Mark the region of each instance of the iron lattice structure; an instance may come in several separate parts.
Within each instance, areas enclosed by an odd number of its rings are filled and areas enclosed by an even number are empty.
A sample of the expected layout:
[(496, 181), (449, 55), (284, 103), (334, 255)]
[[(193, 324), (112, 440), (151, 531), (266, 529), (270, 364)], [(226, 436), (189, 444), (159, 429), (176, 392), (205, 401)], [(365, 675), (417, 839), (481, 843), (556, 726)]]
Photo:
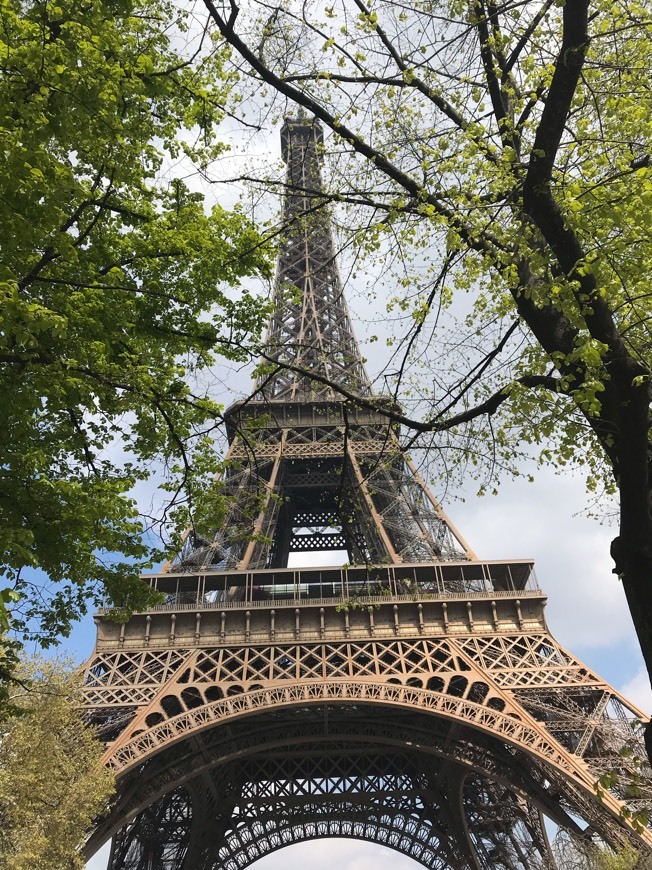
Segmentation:
[[(643, 757), (641, 713), (555, 641), (545, 623), (543, 598), (529, 561), (482, 562), (472, 553), (401, 451), (396, 431), (382, 413), (384, 400), (372, 394), (344, 300), (320, 178), (322, 132), (315, 122), (287, 120), (281, 134), (289, 181), (283, 216), (290, 232), (279, 256), (275, 306), (267, 343), (267, 364), (252, 398), (230, 408), (227, 472), (218, 484), (230, 498), (229, 514), (211, 538), (190, 533), (177, 560), (146, 580), (165, 595), (165, 602), (119, 625), (98, 614), (98, 638), (85, 681), (87, 710), (107, 742), (105, 761), (117, 775), (118, 797), (87, 843), (88, 856), (112, 836), (111, 870), (237, 870), (288, 844), (319, 837), (354, 837), (384, 844), (431, 868), (462, 870), (554, 868), (543, 816), (585, 843), (596, 837), (615, 846), (628, 842), (652, 856), (652, 835), (631, 825), (628, 816), (649, 803), (650, 789), (635, 760)], [(341, 554), (345, 567), (291, 567), (309, 552), (316, 563), (328, 551)], [(612, 789), (595, 790), (596, 780), (615, 769), (620, 773)], [(341, 399), (337, 387), (367, 400), (362, 407)]]

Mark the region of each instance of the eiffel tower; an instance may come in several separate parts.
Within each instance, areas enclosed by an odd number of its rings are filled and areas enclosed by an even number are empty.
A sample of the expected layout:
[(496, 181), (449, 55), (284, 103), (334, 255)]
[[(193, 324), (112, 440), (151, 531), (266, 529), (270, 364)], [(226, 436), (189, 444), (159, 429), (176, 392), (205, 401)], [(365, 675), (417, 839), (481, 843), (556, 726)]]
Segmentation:
[(212, 536), (190, 532), (178, 558), (145, 580), (164, 595), (164, 602), (120, 625), (98, 613), (96, 647), (87, 671), (86, 704), (107, 745), (105, 761), (117, 776), (117, 797), (88, 840), (87, 857), (112, 837), (110, 870), (240, 870), (276, 849), (313, 838), (348, 837), (381, 843), (433, 869), (555, 868), (544, 818), (582, 844), (598, 839), (617, 848), (628, 843), (652, 856), (652, 835), (630, 818), (650, 801), (650, 788), (637, 776), (636, 757), (643, 758), (641, 712), (555, 641), (545, 624), (543, 595), (528, 560), (482, 561), (469, 549), (401, 449), (396, 428), (383, 413), (389, 400), (373, 394), (354, 335), (343, 292), (320, 174), (323, 133), (316, 121), (287, 119), (280, 134), (288, 175), (283, 218), (289, 230), (279, 256), (273, 315), (253, 397), (232, 406), (226, 414), (230, 447), (220, 488), (231, 505)]

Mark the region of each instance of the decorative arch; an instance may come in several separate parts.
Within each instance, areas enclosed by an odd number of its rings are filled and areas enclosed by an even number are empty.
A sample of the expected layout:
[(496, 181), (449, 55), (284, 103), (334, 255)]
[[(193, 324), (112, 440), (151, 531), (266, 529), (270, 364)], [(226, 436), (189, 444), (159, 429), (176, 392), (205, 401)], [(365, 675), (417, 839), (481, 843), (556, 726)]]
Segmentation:
[[(223, 697), (209, 704), (198, 704), (163, 721), (135, 732), (123, 741), (117, 741), (107, 752), (106, 760), (120, 776), (129, 778), (130, 772), (143, 770), (163, 753), (169, 755), (185, 742), (191, 742), (215, 729), (221, 730), (246, 719), (266, 721), (274, 710), (296, 715), (297, 710), (308, 711), (320, 706), (371, 708), (380, 706), (404, 714), (427, 716), (439, 721), (469, 729), (469, 734), (484, 735), (511, 748), (510, 752), (523, 752), (563, 788), (581, 796), (581, 803), (591, 807), (590, 815), (596, 822), (599, 818), (618, 835), (626, 837), (621, 821), (617, 820), (619, 803), (609, 794), (601, 804), (596, 798), (591, 778), (582, 762), (572, 756), (527, 720), (527, 714), (518, 717), (494, 708), (485, 694), (485, 703), (402, 685), (365, 682), (340, 681), (327, 683), (286, 684), (239, 695)], [(158, 797), (162, 797), (173, 784), (162, 781)], [(190, 778), (200, 772), (191, 767)], [(174, 773), (181, 769), (170, 761)], [(208, 771), (211, 761), (203, 765)], [(491, 751), (485, 757), (495, 757)], [(502, 780), (508, 782), (508, 774)], [(476, 771), (482, 773), (481, 765)]]
[(457, 720), (487, 733), (497, 736), (516, 747), (521, 748), (549, 763), (571, 776), (588, 780), (585, 766), (542, 733), (540, 728), (524, 714), (506, 713), (467, 698), (409, 686), (363, 681), (333, 681), (324, 682), (293, 682), (227, 697), (175, 713), (165, 720), (142, 729), (133, 731), (115, 742), (105, 753), (104, 761), (119, 776), (157, 752), (192, 733), (201, 731), (214, 725), (258, 713), (270, 708), (297, 707), (306, 704), (341, 703), (357, 702), (425, 711), (435, 715)]
[[(380, 750), (362, 760), (354, 755), (342, 755), (335, 766), (323, 757), (314, 764), (299, 756), (266, 757), (262, 763), (245, 764), (235, 804), (212, 802), (209, 790), (201, 792), (191, 785), (187, 793), (192, 796), (192, 812), (161, 833), (161, 840), (176, 843), (181, 862), (173, 866), (187, 870), (242, 870), (269, 853), (301, 841), (332, 837), (354, 838), (384, 845), (434, 870), (492, 870), (496, 866), (484, 849), (484, 859), (474, 863), (467, 856), (474, 853), (463, 847), (469, 831), (461, 816), (466, 775), (455, 769), (443, 773), (434, 763), (426, 763), (404, 752), (388, 758)], [(547, 866), (548, 848), (537, 807), (513, 795), (509, 801), (511, 830), (498, 837), (487, 835), (483, 845), (509, 856), (511, 870), (534, 870)], [(134, 821), (117, 838), (114, 849), (118, 867), (139, 867), (160, 818), (172, 818), (167, 806), (179, 804), (183, 788), (172, 791)], [(227, 771), (213, 781), (213, 793), (225, 794), (225, 784), (234, 784), (233, 771)], [(505, 791), (504, 787), (497, 790), (489, 779), (483, 778), (485, 790), (497, 800)], [(517, 863), (522, 854), (528, 854), (528, 864)], [(123, 865), (129, 849), (132, 863)], [(196, 826), (198, 834), (192, 838), (189, 831)], [(470, 774), (474, 787), (478, 776)], [(133, 853), (142, 844), (141, 855)]]
[[(87, 849), (88, 856), (123, 827), (115, 845), (140, 842), (134, 829), (153, 812), (160, 815), (171, 795), (184, 790), (192, 796), (192, 812), (187, 815), (185, 832), (192, 830), (220, 832), (218, 838), (236, 865), (249, 861), (254, 846), (243, 848), (237, 825), (231, 832), (232, 808), (219, 807), (209, 795), (244, 794), (244, 784), (261, 778), (261, 766), (267, 759), (312, 753), (313, 759), (329, 759), (346, 751), (350, 757), (340, 770), (354, 770), (362, 764), (370, 765), (372, 753), (416, 759), (419, 769), (431, 766), (433, 783), (448, 778), (446, 804), (456, 805), (456, 831), (450, 843), (470, 842), (463, 797), (463, 782), (479, 776), (496, 794), (505, 795), (510, 812), (522, 813), (512, 829), (526, 832), (525, 850), (541, 855), (544, 836), (537, 815), (543, 810), (561, 826), (574, 828), (567, 808), (584, 807), (585, 822), (611, 834), (614, 842), (627, 837), (622, 825), (588, 788), (589, 776), (551, 740), (550, 747), (532, 747), (529, 736), (534, 729), (528, 722), (464, 698), (437, 696), (435, 692), (390, 684), (341, 684), (290, 685), (221, 699), (212, 705), (197, 706), (113, 745), (112, 758), (122, 760), (120, 800)], [(291, 841), (323, 835), (325, 819), (317, 813), (312, 819), (305, 815), (299, 820), (283, 816), (281, 830), (261, 829), (265, 849), (279, 848)], [(382, 826), (381, 822), (372, 839), (394, 848), (403, 823), (399, 811)], [(192, 854), (178, 868), (214, 868), (206, 856)], [(490, 855), (503, 844), (471, 842), (469, 854), (483, 850)], [(472, 866), (447, 856), (450, 866), (478, 870), (486, 865)], [(331, 835), (359, 837), (359, 831), (340, 827)], [(438, 838), (440, 855), (446, 854), (448, 841)], [(554, 794), (565, 794), (571, 799), (555, 804)], [(398, 849), (415, 858), (413, 846)], [(294, 776), (286, 770), (281, 777), (290, 782)], [(246, 772), (249, 759), (258, 772)], [(187, 842), (201, 843), (201, 837), (193, 835)], [(325, 737), (324, 720), (331, 722)]]
[[(411, 747), (426, 759), (434, 757), (437, 764), (450, 763), (465, 771), (474, 772), (515, 789), (523, 796), (540, 793), (545, 806), (544, 783), (562, 775), (532, 764), (522, 751), (509, 750), (494, 736), (470, 729), (451, 720), (401, 708), (385, 708), (381, 717), (372, 705), (339, 705), (328, 707), (305, 706), (300, 709), (271, 710), (239, 720), (235, 730), (227, 721), (176, 742), (123, 775), (120, 788), (121, 795), (112, 812), (97, 829), (89, 855), (122, 825), (173, 790), (229, 764), (236, 759), (303, 750), (320, 741), (321, 751), (326, 757), (333, 747), (345, 745), (359, 752), (361, 746), (388, 754), (402, 752)], [(562, 827), (573, 827), (572, 819), (562, 814), (555, 818)], [(324, 736), (324, 718), (329, 722), (329, 734)], [(547, 811), (555, 817), (555, 807), (546, 807)]]

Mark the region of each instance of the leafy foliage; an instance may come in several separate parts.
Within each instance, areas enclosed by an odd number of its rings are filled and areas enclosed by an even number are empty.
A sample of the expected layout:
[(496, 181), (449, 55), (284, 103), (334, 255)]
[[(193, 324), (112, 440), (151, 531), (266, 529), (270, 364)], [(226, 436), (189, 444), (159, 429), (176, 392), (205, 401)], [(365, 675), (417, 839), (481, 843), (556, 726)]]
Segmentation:
[(257, 232), (239, 211), (205, 210), (202, 197), (171, 176), (180, 158), (202, 165), (224, 152), (214, 133), (231, 85), (224, 69), (225, 52), (189, 29), (192, 15), (163, 0), (91, 0), (87, 3), (2, 0), (0, 121), (3, 162), (0, 172), (0, 400), (4, 414), (0, 437), (0, 547), (5, 575), (23, 599), (13, 608), (14, 628), (51, 642), (100, 595), (121, 607), (145, 606), (151, 593), (134, 579), (139, 567), (157, 557), (130, 493), (135, 484), (148, 480), (154, 460), (166, 459), (177, 495), (192, 476), (196, 437), (208, 433), (221, 408), (201, 390), (198, 377), (219, 355), (238, 360), (245, 335), (259, 333), (267, 308), (239, 283), (243, 276), (268, 272), (267, 256)]
[(11, 701), (21, 711), (0, 723), (0, 861), (6, 870), (71, 870), (85, 866), (78, 852), (86, 832), (93, 819), (105, 806), (113, 791), (113, 777), (100, 763), (103, 748), (90, 728), (84, 723), (76, 706), (79, 702), (80, 675), (61, 662), (38, 660), (23, 663), (17, 673), (19, 681), (14, 683)]
[(612, 850), (607, 847), (581, 843), (573, 839), (565, 832), (559, 831), (554, 840), (552, 846), (555, 862), (559, 870), (634, 870), (638, 868), (642, 870), (649, 866), (649, 859), (643, 856), (630, 846), (626, 846), (616, 850)]

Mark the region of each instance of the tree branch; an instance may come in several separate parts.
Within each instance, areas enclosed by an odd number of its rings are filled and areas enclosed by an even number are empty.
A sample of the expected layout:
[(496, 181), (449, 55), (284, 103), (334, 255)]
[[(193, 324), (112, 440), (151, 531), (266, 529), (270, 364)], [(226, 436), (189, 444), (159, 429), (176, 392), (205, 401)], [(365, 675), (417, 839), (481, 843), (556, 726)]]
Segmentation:
[(499, 239), (487, 231), (480, 236), (467, 226), (459, 214), (445, 205), (436, 197), (425, 190), (421, 184), (388, 160), (384, 153), (374, 148), (354, 131), (343, 124), (321, 104), (302, 91), (290, 85), (270, 69), (246, 44), (232, 28), (238, 11), (236, 4), (231, 2), (232, 13), (228, 21), (223, 18), (212, 0), (204, 0), (204, 4), (223, 37), (234, 47), (263, 80), (289, 99), (306, 109), (352, 146), (355, 150), (411, 196), (418, 203), (432, 207), (433, 212), (444, 218), (448, 223), (472, 249), (496, 259), (498, 252), (506, 253), (506, 248)]
[(516, 379), (496, 392), (483, 403), (444, 420), (439, 419), (440, 414), (424, 421), (408, 417), (395, 407), (390, 407), (381, 400), (365, 398), (322, 375), (285, 362), (281, 364), (274, 358), (263, 350), (260, 355), (266, 362), (273, 363), (276, 367), (274, 374), (284, 370), (292, 372), (331, 389), (353, 404), (378, 413), (392, 421), (420, 433), (445, 431), (484, 415), (493, 415), (503, 403), (509, 399), (514, 386), (520, 386), (532, 389), (542, 388), (557, 394), (564, 393), (561, 379), (551, 375), (526, 375)]
[(553, 196), (551, 188), (553, 169), (568, 115), (576, 90), (590, 40), (588, 32), (588, 0), (568, 0), (563, 11), (563, 37), (546, 103), (536, 133), (523, 191), (523, 206), (550, 246), (571, 286), (591, 336), (610, 349), (604, 363), (614, 373), (631, 382), (636, 375), (648, 373), (648, 369), (629, 354), (619, 333), (608, 304), (597, 291), (597, 280), (585, 262), (585, 253), (577, 235), (567, 221)]

